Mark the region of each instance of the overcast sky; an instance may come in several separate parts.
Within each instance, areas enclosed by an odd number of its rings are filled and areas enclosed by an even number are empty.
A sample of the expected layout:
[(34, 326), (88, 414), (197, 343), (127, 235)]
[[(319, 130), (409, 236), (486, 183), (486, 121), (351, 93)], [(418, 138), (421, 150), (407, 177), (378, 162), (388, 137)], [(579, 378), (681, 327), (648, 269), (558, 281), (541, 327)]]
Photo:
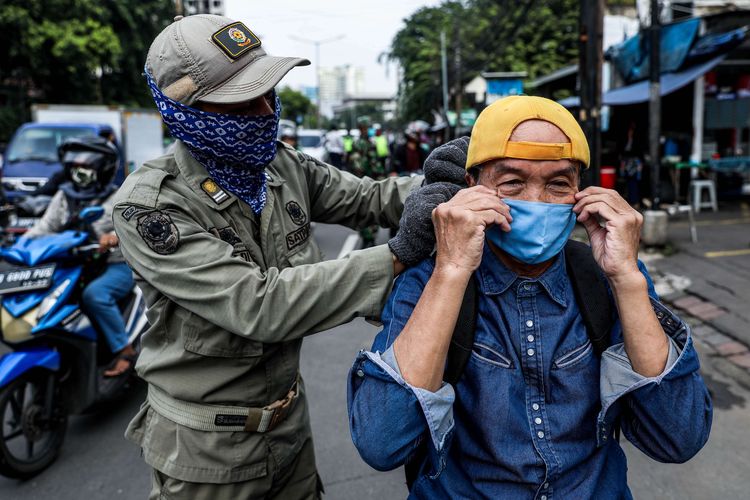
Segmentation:
[(309, 58), (314, 65), (293, 69), (282, 81), (282, 85), (287, 84), (294, 88), (315, 85), (314, 60), (315, 49), (313, 45), (300, 42), (290, 38), (296, 36), (312, 40), (320, 40), (344, 35), (344, 39), (321, 45), (320, 50), (320, 66), (332, 66), (348, 64), (364, 67), (365, 71), (365, 92), (396, 92), (395, 68), (391, 67), (386, 76), (386, 67), (377, 62), (378, 56), (389, 48), (392, 38), (403, 25), (403, 19), (421, 7), (441, 4), (440, 0), (266, 0), (225, 0), (226, 16), (244, 22), (262, 41), (264, 47), (271, 55), (297, 56)]

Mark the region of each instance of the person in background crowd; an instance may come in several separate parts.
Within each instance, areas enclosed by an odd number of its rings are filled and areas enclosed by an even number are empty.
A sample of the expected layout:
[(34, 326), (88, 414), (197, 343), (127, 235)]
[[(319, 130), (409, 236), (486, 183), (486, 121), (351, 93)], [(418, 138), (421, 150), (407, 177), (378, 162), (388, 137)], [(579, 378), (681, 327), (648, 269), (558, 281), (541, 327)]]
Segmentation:
[(383, 132), (383, 128), (378, 128), (375, 133), (375, 137), (373, 139), (376, 151), (377, 160), (379, 164), (379, 168), (384, 173), (388, 172), (388, 162), (390, 154), (389, 145), (387, 137)]
[(420, 146), (420, 142), (417, 134), (409, 132), (405, 134), (405, 142), (397, 146), (394, 156), (394, 161), (395, 171), (400, 175), (407, 175), (421, 171), (428, 154), (426, 150)]
[(340, 169), (342, 168), (344, 155), (344, 142), (341, 134), (336, 127), (332, 124), (325, 136), (325, 141), (324, 146), (328, 155), (328, 162), (332, 165)]

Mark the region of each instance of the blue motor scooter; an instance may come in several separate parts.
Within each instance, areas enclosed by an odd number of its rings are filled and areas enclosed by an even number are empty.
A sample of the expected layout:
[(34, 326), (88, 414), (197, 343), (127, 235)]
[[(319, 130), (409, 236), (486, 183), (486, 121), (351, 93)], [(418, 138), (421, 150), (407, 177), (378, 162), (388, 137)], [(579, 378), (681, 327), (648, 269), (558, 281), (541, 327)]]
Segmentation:
[[(98, 252), (99, 245), (93, 239), (89, 224), (103, 215), (102, 207), (87, 207), (76, 217), (76, 229), (33, 239), (21, 238), (10, 247), (0, 250), (3, 261), (0, 265), (0, 318), (2, 341), (13, 350), (0, 358), (0, 474), (10, 477), (23, 478), (32, 476), (45, 468), (57, 457), (65, 436), (68, 415), (87, 411), (120, 395), (130, 381), (132, 371), (119, 377), (105, 378), (103, 372), (114, 357), (90, 320), (81, 309), (81, 291), (105, 265), (106, 257)], [(119, 304), (131, 342), (137, 349), (139, 336), (147, 327), (144, 301), (140, 290), (135, 286), (129, 296)]]

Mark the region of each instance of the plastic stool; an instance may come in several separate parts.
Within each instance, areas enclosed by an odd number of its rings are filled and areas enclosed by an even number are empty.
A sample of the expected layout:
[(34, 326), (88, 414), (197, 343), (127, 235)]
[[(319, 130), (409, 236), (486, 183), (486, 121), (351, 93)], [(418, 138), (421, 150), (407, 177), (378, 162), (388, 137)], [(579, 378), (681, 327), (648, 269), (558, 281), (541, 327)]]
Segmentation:
[[(702, 208), (711, 208), (714, 212), (718, 211), (716, 192), (715, 184), (713, 180), (695, 180), (690, 183), (691, 204), (695, 213), (699, 213)], [(709, 201), (702, 201), (702, 197), (704, 190), (707, 190), (709, 197)]]

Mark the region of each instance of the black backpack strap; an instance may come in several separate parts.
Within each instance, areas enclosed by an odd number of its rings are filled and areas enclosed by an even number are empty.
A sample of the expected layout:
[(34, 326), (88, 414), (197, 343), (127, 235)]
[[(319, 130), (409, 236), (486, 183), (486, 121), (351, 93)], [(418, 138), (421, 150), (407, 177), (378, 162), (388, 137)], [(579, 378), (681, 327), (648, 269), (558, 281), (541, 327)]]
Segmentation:
[[(443, 380), (455, 386), (461, 376), (470, 357), (474, 341), (476, 328), (476, 322), (478, 314), (478, 283), (475, 273), (472, 273), (465, 292), (454, 330), (449, 348)], [(404, 470), (408, 489), (410, 490), (417, 479), (421, 468), (428, 456), (428, 435), (419, 444), (409, 459), (404, 465)]]
[(454, 386), (460, 378), (470, 357), (474, 342), (478, 310), (478, 283), (475, 273), (472, 273), (465, 292), (449, 348), (443, 380)]
[(594, 259), (590, 245), (573, 240), (569, 240), (565, 247), (565, 253), (567, 272), (571, 279), (574, 294), (591, 342), (597, 355), (601, 355), (611, 344), (610, 333), (613, 315), (613, 306), (610, 300), (605, 279), (600, 268)]

